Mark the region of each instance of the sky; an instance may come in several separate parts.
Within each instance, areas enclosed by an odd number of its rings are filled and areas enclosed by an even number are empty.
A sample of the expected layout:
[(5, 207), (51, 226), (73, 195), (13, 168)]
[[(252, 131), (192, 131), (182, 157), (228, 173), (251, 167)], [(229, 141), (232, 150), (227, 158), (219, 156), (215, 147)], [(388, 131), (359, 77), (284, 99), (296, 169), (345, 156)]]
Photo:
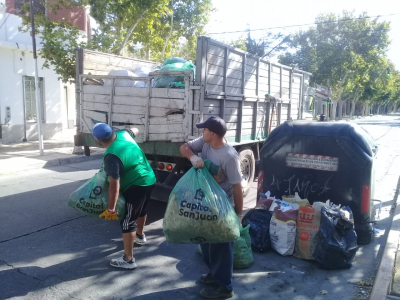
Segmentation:
[[(250, 27), (250, 30), (257, 29), (276, 27), (296, 25), (313, 23), (319, 14), (331, 13), (340, 14), (343, 10), (352, 11), (357, 15), (363, 12), (367, 12), (371, 16), (381, 16), (380, 20), (391, 21), (391, 30), (388, 34), (392, 44), (389, 46), (388, 57), (395, 65), (396, 69), (400, 70), (400, 4), (395, 4), (399, 0), (301, 0), (280, 0), (276, 1), (268, 0), (213, 0), (213, 5), (216, 11), (211, 14), (209, 22), (206, 28), (209, 36), (218, 40), (228, 41), (237, 39), (242, 33), (210, 34), (215, 33), (245, 30)], [(305, 30), (311, 26), (305, 26), (270, 30), (276, 33), (281, 32), (286, 35), (297, 31), (301, 29)], [(264, 31), (254, 31), (254, 37), (261, 37)], [(396, 14), (392, 16), (385, 16), (383, 15)]]

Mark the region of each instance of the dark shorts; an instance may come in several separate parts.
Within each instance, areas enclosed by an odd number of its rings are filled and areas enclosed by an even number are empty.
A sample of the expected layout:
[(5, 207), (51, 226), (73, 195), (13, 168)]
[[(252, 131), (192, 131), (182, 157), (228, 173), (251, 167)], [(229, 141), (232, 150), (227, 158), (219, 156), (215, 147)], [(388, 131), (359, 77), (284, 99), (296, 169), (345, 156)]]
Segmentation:
[(151, 194), (153, 186), (138, 186), (132, 185), (128, 190), (123, 193), (123, 195), (126, 201), (125, 208), (125, 214), (123, 218), (120, 223), (123, 233), (127, 233), (136, 231), (137, 225), (137, 219), (146, 215), (147, 213), (147, 209)]

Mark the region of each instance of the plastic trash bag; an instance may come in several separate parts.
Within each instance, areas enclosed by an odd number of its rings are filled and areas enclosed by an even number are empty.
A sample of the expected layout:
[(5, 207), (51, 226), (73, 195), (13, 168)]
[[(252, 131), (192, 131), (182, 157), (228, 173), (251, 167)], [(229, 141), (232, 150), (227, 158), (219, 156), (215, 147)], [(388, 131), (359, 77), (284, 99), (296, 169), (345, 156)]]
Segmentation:
[(227, 195), (212, 176), (208, 170), (210, 166), (211, 162), (206, 160), (204, 169), (197, 169), (191, 168), (178, 182), (171, 193), (168, 202), (163, 222), (163, 228), (166, 239), (168, 243), (212, 243), (231, 242), (237, 240), (240, 235), (239, 226), (240, 222)]
[[(150, 72), (152, 71), (152, 69), (148, 67), (142, 66), (135, 69), (135, 74), (139, 77), (148, 77)], [(147, 82), (145, 81), (136, 81), (135, 85), (133, 86), (138, 87), (147, 87)]]
[[(233, 269), (244, 269), (249, 267), (253, 264), (254, 260), (252, 253), (251, 244), (251, 238), (249, 232), (250, 227), (249, 225), (244, 228), (240, 224), (240, 237), (234, 242), (233, 261)], [(202, 255), (202, 251), (200, 245), (199, 245), (197, 250), (200, 255)]]
[[(107, 180), (107, 176), (105, 171), (101, 168), (99, 172), (96, 174), (70, 195), (68, 203), (69, 206), (86, 215), (92, 217), (99, 218), (99, 216), (103, 211), (107, 209), (108, 204), (109, 190), (109, 184)], [(120, 194), (117, 200), (116, 209), (119, 221), (123, 218), (125, 209), (125, 201), (124, 197)]]
[(271, 249), (270, 229), (270, 223), (272, 215), (272, 212), (264, 209), (251, 209), (243, 218), (242, 222), (243, 228), (250, 224), (249, 232), (251, 239), (251, 245), (253, 250), (259, 252), (265, 252)]
[(164, 61), (163, 66), (170, 64), (179, 63), (185, 63), (186, 61), (187, 60), (177, 57), (171, 57), (173, 58), (169, 58)]
[[(135, 78), (133, 77), (138, 77), (136, 74), (128, 70), (112, 70), (107, 74), (110, 76), (126, 77), (130, 77)], [(115, 79), (114, 87), (134, 87), (136, 82), (135, 80), (123, 79)], [(112, 79), (105, 79), (104, 82), (104, 86), (111, 86), (112, 84)]]
[(265, 194), (260, 192), (259, 197), (255, 208), (258, 209), (262, 209), (269, 210), (271, 206), (275, 201), (276, 200), (275, 197), (271, 197), (271, 195), (270, 191), (267, 191)]
[[(185, 61), (187, 62), (180, 62), (164, 65), (157, 71), (155, 71), (155, 73), (160, 72), (183, 71), (191, 71), (195, 72), (195, 66), (189, 61)], [(154, 78), (154, 87), (157, 88), (166, 88), (170, 86), (170, 84), (174, 83), (178, 83), (183, 84), (184, 76), (159, 76)]]
[(354, 220), (352, 220), (352, 213), (350, 207), (344, 207), (340, 209), (333, 209), (322, 207), (320, 229), (317, 236), (317, 244), (314, 253), (314, 258), (321, 267), (325, 269), (346, 269), (351, 267), (358, 248), (357, 241), (357, 235), (354, 229)]
[(234, 269), (244, 269), (249, 267), (253, 264), (254, 260), (252, 253), (251, 242), (251, 238), (249, 233), (250, 225), (248, 225), (245, 227), (240, 226), (240, 237), (234, 242), (233, 265)]
[(309, 205), (310, 205), (308, 199), (301, 199), (301, 198), (296, 191), (295, 196), (282, 196), (282, 200), (289, 203), (295, 203), (299, 205), (299, 206), (303, 206), (305, 207)]
[(274, 209), (273, 215), (271, 219), (270, 225), (270, 229), (271, 243), (273, 249), (278, 253), (284, 256), (292, 255), (294, 250), (296, 237), (296, 224), (299, 206), (295, 204), (292, 205), (298, 207), (282, 206), (280, 205)]

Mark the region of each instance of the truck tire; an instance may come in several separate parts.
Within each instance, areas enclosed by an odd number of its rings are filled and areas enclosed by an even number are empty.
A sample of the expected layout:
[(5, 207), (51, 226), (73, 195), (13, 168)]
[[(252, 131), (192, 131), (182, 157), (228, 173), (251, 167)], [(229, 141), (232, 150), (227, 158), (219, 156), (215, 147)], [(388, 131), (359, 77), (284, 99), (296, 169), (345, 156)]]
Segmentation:
[(85, 156), (90, 156), (90, 150), (89, 146), (84, 146), (84, 152)]
[(243, 190), (243, 197), (247, 196), (251, 189), (254, 180), (255, 172), (255, 158), (252, 150), (250, 149), (244, 149), (239, 152), (240, 165), (243, 178), (242, 188)]

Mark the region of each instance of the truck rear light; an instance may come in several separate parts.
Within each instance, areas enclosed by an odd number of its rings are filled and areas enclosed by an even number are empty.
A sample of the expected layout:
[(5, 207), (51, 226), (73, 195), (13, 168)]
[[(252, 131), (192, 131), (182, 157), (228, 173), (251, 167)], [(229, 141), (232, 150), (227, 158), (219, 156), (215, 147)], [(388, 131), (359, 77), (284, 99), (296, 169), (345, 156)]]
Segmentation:
[(370, 186), (368, 185), (363, 185), (362, 188), (361, 209), (361, 213), (368, 213), (370, 210)]
[(258, 177), (257, 193), (262, 193), (263, 191), (263, 182), (264, 172), (262, 171), (260, 171)]
[(168, 164), (166, 167), (166, 169), (167, 171), (171, 171), (173, 168), (171, 164)]
[(162, 170), (166, 167), (165, 166), (163, 163), (159, 163), (158, 166), (159, 169)]

